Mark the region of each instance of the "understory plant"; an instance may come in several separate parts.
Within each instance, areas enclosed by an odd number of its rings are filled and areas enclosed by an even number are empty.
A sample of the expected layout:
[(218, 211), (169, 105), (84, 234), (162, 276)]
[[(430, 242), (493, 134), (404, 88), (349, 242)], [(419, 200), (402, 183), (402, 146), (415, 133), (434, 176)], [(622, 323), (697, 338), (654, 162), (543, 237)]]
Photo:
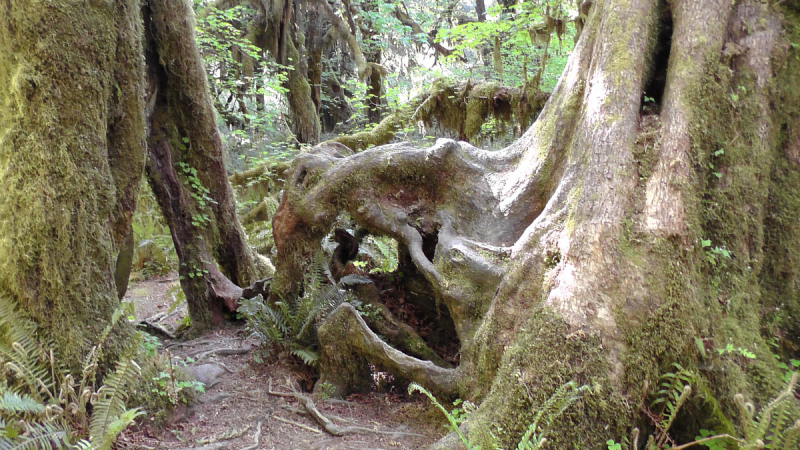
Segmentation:
[(302, 295), (289, 300), (282, 300), (272, 305), (267, 305), (261, 294), (251, 299), (241, 299), (238, 311), (247, 321), (249, 330), (257, 336), (263, 343), (261, 355), (256, 354), (256, 359), (259, 363), (263, 357), (269, 357), (273, 349), (281, 353), (287, 353), (295, 356), (311, 367), (316, 367), (319, 357), (317, 350), (316, 325), (344, 301), (353, 300), (345, 288), (354, 285), (371, 283), (371, 279), (358, 275), (345, 275), (338, 282), (334, 280), (327, 262), (327, 253), (320, 252), (304, 277), (304, 291)]
[[(516, 450), (540, 450), (547, 441), (546, 434), (553, 421), (559, 417), (574, 401), (578, 400), (584, 391), (589, 389), (588, 385), (579, 387), (573, 380), (559, 387), (537, 410), (532, 421), (518, 443)], [(479, 450), (483, 448), (468, 439), (461, 431), (459, 427), (469, 412), (469, 408), (457, 409), (451, 412), (444, 408), (431, 392), (416, 383), (410, 383), (408, 393), (419, 392), (427, 396), (430, 400), (446, 417), (448, 421), (448, 426), (451, 431), (456, 433), (461, 441), (468, 450)], [(489, 450), (502, 450), (496, 437), (490, 445)]]
[[(696, 375), (675, 363), (676, 371), (663, 375), (660, 380), (658, 398), (651, 406), (664, 405), (661, 415), (649, 414), (654, 420), (656, 432), (649, 436), (644, 450), (683, 449), (698, 446), (704, 446), (712, 450), (755, 450), (759, 449), (790, 450), (800, 448), (800, 402), (796, 397), (798, 372), (791, 372), (785, 387), (757, 413), (754, 404), (746, 400), (743, 394), (736, 394), (734, 398), (743, 432), (742, 436), (736, 436), (726, 433), (719, 434), (706, 430), (700, 430), (700, 435), (692, 442), (676, 445), (670, 437), (668, 432), (681, 408), (692, 393), (692, 384), (697, 382)], [(607, 444), (609, 450), (638, 450), (639, 429), (635, 427), (630, 439), (626, 438), (620, 444), (610, 439)]]
[(37, 324), (21, 316), (12, 298), (3, 295), (0, 299), (0, 419), (0, 450), (71, 448), (101, 450), (111, 449), (118, 435), (143, 413), (139, 408), (127, 409), (126, 405), (129, 390), (137, 384), (141, 368), (130, 356), (119, 360), (114, 371), (107, 374), (101, 384), (96, 384), (99, 363), (103, 356), (103, 346), (113, 327), (128, 315), (126, 310), (119, 308), (113, 313), (112, 320), (99, 337), (98, 342), (84, 359), (80, 375), (69, 373), (59, 361), (50, 341), (37, 336)]

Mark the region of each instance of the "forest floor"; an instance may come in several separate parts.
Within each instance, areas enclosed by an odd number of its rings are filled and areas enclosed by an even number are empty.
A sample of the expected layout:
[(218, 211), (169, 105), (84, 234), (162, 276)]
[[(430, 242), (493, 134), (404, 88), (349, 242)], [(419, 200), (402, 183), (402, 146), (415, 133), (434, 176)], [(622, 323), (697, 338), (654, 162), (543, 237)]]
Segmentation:
[[(146, 416), (140, 425), (126, 432), (120, 441), (119, 448), (152, 450), (157, 449), (207, 450), (218, 449), (254, 450), (259, 449), (350, 449), (425, 449), (444, 434), (443, 417), (431, 407), (427, 399), (411, 398), (402, 390), (351, 396), (345, 400), (314, 398), (318, 411), (341, 427), (354, 426), (370, 430), (339, 437), (327, 433), (294, 398), (273, 395), (268, 391), (289, 393), (288, 382), (305, 389), (312, 383), (303, 380), (301, 375), (280, 363), (255, 364), (252, 352), (259, 344), (248, 336), (243, 323), (227, 323), (218, 329), (189, 341), (182, 341), (159, 337), (162, 351), (169, 350), (175, 358), (190, 362), (186, 369), (196, 374), (197, 379), (206, 383), (205, 390), (192, 405), (177, 408), (158, 425), (155, 415)], [(165, 315), (173, 302), (177, 275), (131, 283), (124, 301), (134, 302), (137, 320)], [(157, 325), (173, 331), (186, 315), (185, 303)]]

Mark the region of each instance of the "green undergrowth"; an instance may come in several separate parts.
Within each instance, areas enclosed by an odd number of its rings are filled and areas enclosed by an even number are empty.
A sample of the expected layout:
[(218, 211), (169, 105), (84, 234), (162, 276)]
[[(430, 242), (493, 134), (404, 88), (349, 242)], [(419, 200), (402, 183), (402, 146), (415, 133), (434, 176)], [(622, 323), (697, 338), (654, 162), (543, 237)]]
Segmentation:
[[(578, 387), (575, 382), (570, 381), (555, 390), (551, 396), (541, 405), (537, 407), (532, 419), (516, 446), (516, 450), (537, 450), (544, 448), (548, 441), (547, 434), (554, 423), (589, 387), (585, 386)], [(419, 392), (427, 396), (434, 406), (440, 410), (446, 417), (450, 431), (454, 432), (467, 450), (479, 450), (483, 449), (496, 450), (502, 450), (499, 438), (491, 433), (488, 442), (483, 444), (478, 444), (462, 432), (460, 427), (475, 409), (475, 405), (458, 400), (454, 402), (455, 409), (451, 411), (446, 410), (432, 393), (416, 383), (411, 383), (408, 389), (409, 393)], [(459, 408), (459, 404), (463, 404), (463, 408)]]
[(132, 226), (134, 237), (134, 253), (131, 276), (133, 280), (145, 279), (154, 276), (164, 276), (177, 268), (178, 262), (169, 228), (166, 224), (155, 198), (146, 180), (143, 177), (137, 201), (137, 208), (133, 217)]
[(291, 299), (283, 299), (270, 306), (261, 295), (251, 299), (242, 299), (237, 312), (248, 321), (248, 330), (258, 337), (262, 343), (261, 350), (255, 354), (256, 361), (261, 362), (266, 358), (277, 356), (285, 358), (290, 355), (297, 358), (310, 367), (316, 368), (319, 362), (318, 344), (316, 328), (340, 303), (347, 301), (356, 301), (345, 288), (352, 285), (372, 283), (368, 278), (357, 275), (346, 275), (338, 281), (334, 280), (326, 260), (331, 256), (320, 250), (305, 275), (302, 294)]
[(132, 388), (137, 385), (141, 368), (131, 356), (124, 356), (118, 361), (114, 370), (103, 375), (100, 383), (99, 363), (103, 358), (104, 344), (117, 322), (126, 318), (123, 308), (115, 311), (111, 321), (98, 338), (97, 343), (83, 360), (81, 373), (72, 374), (64, 368), (51, 341), (41, 336), (35, 324), (21, 315), (12, 299), (4, 297), (0, 299), (0, 372), (3, 376), (0, 385), (0, 449), (49, 449), (54, 448), (111, 449), (118, 435), (143, 413), (139, 408), (128, 409), (126, 405)]

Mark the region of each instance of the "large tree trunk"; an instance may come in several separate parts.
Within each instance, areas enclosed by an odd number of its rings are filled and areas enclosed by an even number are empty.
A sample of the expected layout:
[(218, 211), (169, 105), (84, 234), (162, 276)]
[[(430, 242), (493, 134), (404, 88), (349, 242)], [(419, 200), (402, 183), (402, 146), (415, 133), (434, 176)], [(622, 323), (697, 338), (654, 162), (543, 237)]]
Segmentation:
[[(674, 427), (676, 437), (719, 425), (720, 415), (736, 418), (733, 396), (739, 392), (758, 401), (775, 394), (781, 384), (777, 366), (761, 331), (790, 337), (797, 346), (800, 274), (800, 58), (789, 42), (800, 38), (800, 10), (784, 1), (772, 6), (760, 1), (673, 0), (669, 5), (655, 0), (605, 0), (592, 6), (581, 36), (559, 82), (538, 120), (518, 142), (500, 152), (486, 152), (464, 143), (442, 140), (427, 150), (403, 144), (384, 146), (349, 156), (330, 143), (297, 158), (286, 180), (284, 200), (273, 222), (278, 255), (271, 302), (297, 293), (302, 273), (323, 237), (343, 212), (372, 233), (390, 236), (406, 247), (414, 265), (451, 316), (461, 347), (461, 366), (449, 370), (399, 353), (376, 336), (349, 305), (340, 306), (320, 327), (321, 376), (342, 394), (364, 382), (357, 372), (371, 362), (440, 393), (472, 399), (481, 405), (468, 419), (469, 438), (486, 446), (494, 433), (506, 447), (514, 445), (544, 401), (569, 379), (592, 387), (547, 433), (552, 448), (605, 448), (604, 441), (629, 435), (631, 425), (652, 426), (641, 411), (656, 390), (658, 378), (678, 363), (695, 373), (705, 390)], [(754, 352), (757, 358), (750, 362), (704, 356), (696, 341), (715, 349), (729, 344)], [(666, 83), (660, 105), (642, 105), (643, 93), (657, 91), (659, 79)], [(720, 406), (712, 415), (704, 401)]]
[[(98, 2), (20, 2), (0, 1), (0, 187), (0, 302), (10, 296), (55, 342), (60, 361), (74, 369), (80, 367), (82, 355), (91, 347), (119, 304), (118, 291), (123, 294), (131, 259), (119, 254), (130, 240), (131, 220), (145, 159), (143, 102), (144, 66), (141, 57), (142, 31), (138, 1)], [(106, 345), (106, 357), (114, 359), (129, 339), (131, 328), (121, 325)]]
[(152, 0), (143, 7), (146, 41), (145, 54), (148, 70), (148, 158), (146, 172), (151, 186), (170, 229), (180, 264), (181, 285), (186, 295), (193, 326), (199, 331), (221, 321), (224, 311), (235, 311), (241, 294), (240, 286), (246, 286), (257, 279), (256, 261), (235, 214), (235, 201), (224, 164), (222, 144), (216, 126), (213, 104), (210, 97), (205, 74), (194, 39), (194, 21), (190, 4), (184, 0)]

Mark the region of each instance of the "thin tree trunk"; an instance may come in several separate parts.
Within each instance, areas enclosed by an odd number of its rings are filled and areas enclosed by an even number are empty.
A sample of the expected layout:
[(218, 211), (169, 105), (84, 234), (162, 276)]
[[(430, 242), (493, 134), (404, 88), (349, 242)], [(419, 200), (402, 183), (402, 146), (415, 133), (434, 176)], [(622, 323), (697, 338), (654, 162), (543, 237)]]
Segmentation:
[(181, 284), (186, 295), (194, 327), (201, 330), (221, 320), (223, 312), (236, 309), (242, 286), (250, 284), (258, 275), (254, 257), (235, 214), (235, 202), (224, 165), (222, 145), (216, 126), (214, 111), (200, 57), (194, 40), (193, 13), (186, 0), (152, 0), (143, 9), (146, 32), (145, 54), (147, 62), (149, 115), (147, 176), (165, 218), (169, 224), (180, 265)]

